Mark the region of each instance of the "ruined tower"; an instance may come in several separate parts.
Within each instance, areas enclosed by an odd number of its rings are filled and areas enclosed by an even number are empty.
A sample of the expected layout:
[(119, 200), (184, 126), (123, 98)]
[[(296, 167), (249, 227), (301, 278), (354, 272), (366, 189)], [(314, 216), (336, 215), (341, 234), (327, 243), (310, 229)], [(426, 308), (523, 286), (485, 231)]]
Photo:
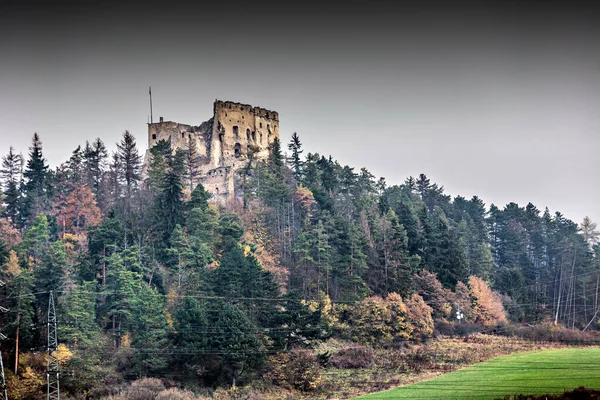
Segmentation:
[(188, 143), (195, 143), (199, 167), (199, 175), (194, 184), (202, 183), (207, 191), (211, 192), (217, 201), (223, 201), (233, 197), (238, 194), (242, 179), (241, 170), (247, 165), (250, 146), (256, 146), (259, 150), (254, 154), (255, 159), (265, 159), (268, 155), (268, 146), (275, 138), (279, 138), (279, 118), (277, 112), (236, 102), (215, 100), (213, 107), (213, 115), (211, 119), (197, 126), (188, 125), (170, 121), (164, 121), (161, 116), (159, 122), (148, 124), (148, 147), (145, 165), (146, 169), (149, 161), (149, 151), (159, 140), (164, 140), (170, 143), (172, 149), (188, 149)]

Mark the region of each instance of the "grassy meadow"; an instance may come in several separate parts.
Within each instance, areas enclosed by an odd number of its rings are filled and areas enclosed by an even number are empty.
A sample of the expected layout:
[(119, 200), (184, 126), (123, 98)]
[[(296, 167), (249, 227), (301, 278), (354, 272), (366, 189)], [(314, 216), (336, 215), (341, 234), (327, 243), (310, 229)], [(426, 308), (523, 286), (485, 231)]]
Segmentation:
[(421, 382), (362, 396), (356, 399), (424, 399), (494, 399), (515, 394), (536, 394), (561, 393), (566, 389), (572, 389), (579, 386), (585, 386), (591, 388), (600, 388), (600, 348), (564, 348), (556, 349), (524, 352), (497, 357), (462, 369)]

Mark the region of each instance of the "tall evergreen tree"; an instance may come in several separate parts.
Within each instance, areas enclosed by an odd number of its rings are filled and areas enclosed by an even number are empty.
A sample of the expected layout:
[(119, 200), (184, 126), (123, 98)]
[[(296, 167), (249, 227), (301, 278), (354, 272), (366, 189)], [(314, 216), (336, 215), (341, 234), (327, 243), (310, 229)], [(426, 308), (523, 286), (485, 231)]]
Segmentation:
[(136, 189), (141, 178), (140, 171), (141, 173), (141, 162), (142, 158), (137, 149), (135, 138), (130, 132), (126, 130), (123, 135), (121, 142), (117, 144), (117, 152), (121, 167), (121, 179), (125, 184), (125, 191), (128, 197), (130, 197), (133, 190)]
[(4, 190), (4, 198), (3, 200), (6, 206), (5, 214), (15, 226), (19, 226), (22, 222), (20, 212), (20, 206), (21, 194), (19, 188), (19, 184), (22, 178), (23, 164), (23, 160), (22, 156), (15, 153), (13, 147), (11, 146), (8, 154), (2, 157), (2, 169), (0, 169), (0, 173), (2, 178)]
[(186, 145), (186, 157), (187, 179), (189, 180), (189, 184), (190, 192), (192, 192), (200, 175), (200, 165), (201, 159), (198, 153), (197, 148), (197, 144), (196, 140), (192, 134), (188, 134)]
[(159, 191), (155, 199), (155, 221), (154, 229), (156, 233), (155, 242), (159, 249), (164, 249), (167, 244), (176, 225), (184, 225), (184, 212), (183, 193), (185, 170), (185, 152), (178, 149), (174, 155), (166, 154), (164, 168), (161, 176), (159, 170), (154, 170), (154, 174), (160, 179), (158, 189)]
[(122, 184), (123, 168), (119, 154), (115, 152), (111, 156), (111, 162), (109, 163), (108, 174), (108, 192), (110, 196), (110, 203), (113, 207), (121, 199), (122, 193)]
[(299, 138), (298, 133), (294, 132), (291, 139), (290, 143), (288, 144), (288, 148), (291, 152), (291, 154), (288, 161), (293, 171), (296, 183), (300, 183), (302, 179), (302, 171), (304, 163), (301, 158), (302, 151), (302, 145)]
[(33, 137), (32, 144), (24, 173), (25, 183), (25, 196), (23, 212), (24, 219), (31, 219), (37, 214), (45, 210), (49, 207), (49, 200), (47, 194), (47, 184), (48, 166), (42, 152), (42, 143), (37, 132)]
[(103, 204), (102, 193), (102, 189), (103, 177), (106, 161), (108, 154), (107, 150), (103, 142), (100, 138), (96, 138), (91, 145), (86, 141), (86, 145), (84, 149), (84, 164), (86, 171), (86, 184), (92, 191), (96, 197), (99, 204)]
[(281, 144), (278, 138), (276, 138), (269, 144), (269, 148), (268, 167), (270, 172), (278, 177), (281, 177), (283, 165), (284, 165), (283, 156), (281, 149)]
[(68, 178), (69, 182), (73, 185), (80, 185), (84, 184), (85, 179), (84, 162), (84, 152), (79, 145), (73, 152), (66, 164), (68, 172)]
[[(187, 367), (188, 374), (193, 376), (200, 366), (207, 370), (203, 376), (209, 384), (220, 378), (226, 378), (235, 387), (239, 380), (259, 367), (264, 359), (264, 354), (261, 350), (261, 343), (257, 334), (257, 327), (238, 307), (224, 300), (199, 301), (189, 297), (184, 299), (183, 305), (175, 315), (175, 328), (179, 334), (175, 337), (175, 344), (190, 350), (188, 355), (184, 354), (176, 361)], [(210, 331), (210, 336), (204, 333)]]
[[(169, 356), (160, 350), (171, 347), (169, 336), (170, 331), (164, 296), (160, 295), (156, 289), (150, 289), (147, 285), (142, 285), (137, 292), (131, 307), (131, 320), (128, 327), (131, 333), (132, 340), (131, 345), (137, 350), (134, 354), (134, 369), (137, 370), (137, 376), (143, 376), (154, 375), (166, 372), (169, 360)], [(154, 349), (154, 351), (145, 353), (143, 352), (148, 349)]]

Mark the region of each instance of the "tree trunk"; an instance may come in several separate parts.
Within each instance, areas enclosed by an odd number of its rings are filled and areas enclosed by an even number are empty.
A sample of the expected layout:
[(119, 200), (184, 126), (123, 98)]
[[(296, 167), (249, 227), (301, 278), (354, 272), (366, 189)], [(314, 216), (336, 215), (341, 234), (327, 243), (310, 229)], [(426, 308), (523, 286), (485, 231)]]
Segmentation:
[(14, 372), (16, 376), (18, 374), (19, 352), (19, 346), (20, 324), (20, 318), (21, 314), (20, 310), (21, 302), (21, 297), (19, 296), (18, 304), (17, 309), (16, 332), (15, 337), (15, 361)]

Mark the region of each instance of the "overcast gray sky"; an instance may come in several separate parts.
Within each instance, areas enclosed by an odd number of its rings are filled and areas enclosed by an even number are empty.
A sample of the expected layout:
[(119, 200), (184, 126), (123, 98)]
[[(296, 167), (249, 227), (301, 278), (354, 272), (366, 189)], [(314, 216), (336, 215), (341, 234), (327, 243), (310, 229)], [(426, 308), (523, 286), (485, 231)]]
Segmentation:
[(47, 159), (53, 167), (66, 160), (75, 147), (99, 136), (112, 151), (126, 128), (136, 136), (140, 150), (146, 150), (149, 84), (153, 89), (154, 117), (197, 125), (211, 117), (214, 98), (248, 103), (279, 111), (283, 143), (296, 130), (307, 151), (332, 156), (342, 164), (367, 169), (390, 184), (400, 184), (408, 176), (423, 173), (444, 187), (449, 195), (479, 196), (487, 203), (502, 206), (511, 201), (559, 211), (578, 223), (587, 215), (600, 223), (600, 14), (590, 3), (521, 1), (437, 4), (432, 2), (347, 2), (343, 7), (305, 2), (283, 3), (229, 2), (224, 5), (180, 6), (174, 2), (128, 6), (109, 0), (101, 8), (90, 3), (36, 6), (10, 1), (0, 4), (0, 154), (6, 154), (10, 145), (26, 155), (34, 131), (40, 134)]

